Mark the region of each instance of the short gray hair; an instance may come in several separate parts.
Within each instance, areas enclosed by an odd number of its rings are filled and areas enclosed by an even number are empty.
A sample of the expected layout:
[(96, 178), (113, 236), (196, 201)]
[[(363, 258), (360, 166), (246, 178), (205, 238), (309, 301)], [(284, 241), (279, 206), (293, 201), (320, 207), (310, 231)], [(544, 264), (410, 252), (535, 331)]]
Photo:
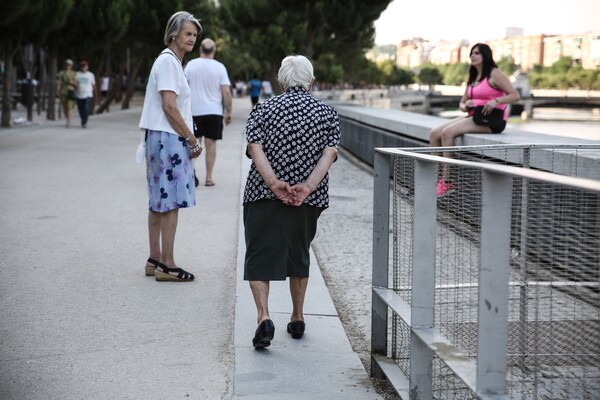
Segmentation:
[(172, 15), (169, 19), (165, 30), (164, 39), (164, 43), (167, 47), (173, 39), (179, 34), (182, 27), (184, 23), (188, 21), (194, 23), (198, 29), (198, 33), (197, 37), (200, 37), (202, 32), (202, 27), (198, 19), (188, 12), (184, 11), (179, 11)]
[(305, 57), (301, 55), (291, 55), (284, 58), (281, 63), (281, 66), (278, 72), (278, 80), (284, 90), (286, 90), (292, 87), (302, 87), (307, 90), (309, 90), (311, 84), (314, 79), (314, 70), (310, 61)]

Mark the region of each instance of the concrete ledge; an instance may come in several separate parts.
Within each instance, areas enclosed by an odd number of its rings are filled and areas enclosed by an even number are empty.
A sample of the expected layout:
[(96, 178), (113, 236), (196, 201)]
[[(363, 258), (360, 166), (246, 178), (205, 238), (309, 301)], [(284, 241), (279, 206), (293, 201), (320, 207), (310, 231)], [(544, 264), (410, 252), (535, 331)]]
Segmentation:
[[(330, 101), (329, 104), (336, 108), (340, 116), (342, 127), (342, 136), (341, 145), (364, 162), (373, 165), (373, 149), (377, 147), (415, 147), (428, 146), (428, 137), (430, 130), (446, 121), (444, 118), (398, 110), (370, 108), (347, 103)], [(600, 145), (597, 141), (578, 139), (510, 129), (506, 129), (502, 134), (478, 133), (465, 134), (455, 140), (455, 146), (508, 145), (532, 145), (530, 144), (557, 146), (570, 145)], [(531, 166), (546, 171), (551, 157), (553, 171), (569, 175), (573, 169), (574, 152), (567, 149), (540, 149), (539, 153), (531, 158)], [(575, 154), (578, 163), (577, 176), (600, 180), (600, 150), (587, 150)], [(516, 154), (505, 160), (515, 164), (522, 164), (522, 158)]]

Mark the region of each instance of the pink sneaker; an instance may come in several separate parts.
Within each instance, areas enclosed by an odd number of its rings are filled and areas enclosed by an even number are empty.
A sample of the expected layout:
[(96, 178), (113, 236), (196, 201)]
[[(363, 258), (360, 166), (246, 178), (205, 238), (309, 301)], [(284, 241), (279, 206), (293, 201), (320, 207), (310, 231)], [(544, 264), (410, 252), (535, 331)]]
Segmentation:
[(437, 183), (437, 198), (442, 197), (453, 192), (455, 189), (455, 185), (453, 181), (446, 183), (446, 181), (442, 179), (440, 179)]

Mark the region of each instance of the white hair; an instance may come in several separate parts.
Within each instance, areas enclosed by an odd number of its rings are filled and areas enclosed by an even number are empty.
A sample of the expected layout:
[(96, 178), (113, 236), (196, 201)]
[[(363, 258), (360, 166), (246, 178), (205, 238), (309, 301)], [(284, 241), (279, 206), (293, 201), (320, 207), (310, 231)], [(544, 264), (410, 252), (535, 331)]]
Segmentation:
[(165, 45), (168, 46), (173, 39), (179, 34), (182, 27), (184, 23), (188, 21), (193, 23), (197, 27), (198, 31), (198, 37), (200, 37), (202, 33), (202, 28), (200, 22), (193, 15), (188, 12), (184, 11), (179, 11), (172, 15), (169, 19), (166, 27), (164, 36), (163, 40)]
[(301, 55), (292, 55), (284, 58), (281, 63), (281, 66), (278, 72), (278, 80), (284, 90), (294, 87), (303, 87), (304, 89), (309, 90), (311, 84), (314, 79), (314, 70), (310, 61), (305, 57)]

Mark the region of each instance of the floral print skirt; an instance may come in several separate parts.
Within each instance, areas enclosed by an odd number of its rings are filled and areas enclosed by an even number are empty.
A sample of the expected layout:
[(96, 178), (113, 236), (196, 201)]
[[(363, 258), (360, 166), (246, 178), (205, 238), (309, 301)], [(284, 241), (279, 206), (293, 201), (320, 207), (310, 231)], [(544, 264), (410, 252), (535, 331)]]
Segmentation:
[(189, 147), (181, 136), (167, 132), (146, 130), (146, 158), (149, 201), (149, 210), (157, 212), (165, 212), (175, 209), (194, 206), (196, 202), (195, 198), (194, 169), (190, 154)]

